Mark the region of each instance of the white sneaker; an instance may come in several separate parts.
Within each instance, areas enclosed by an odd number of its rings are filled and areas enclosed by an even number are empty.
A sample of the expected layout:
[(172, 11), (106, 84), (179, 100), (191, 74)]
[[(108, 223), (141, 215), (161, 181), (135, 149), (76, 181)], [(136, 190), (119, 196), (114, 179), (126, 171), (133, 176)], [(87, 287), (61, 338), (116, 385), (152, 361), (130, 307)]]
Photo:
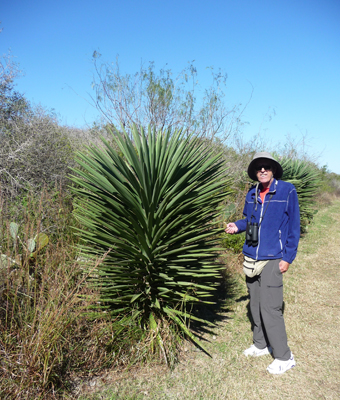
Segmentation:
[(268, 355), (272, 353), (272, 348), (269, 346), (263, 349), (258, 349), (254, 344), (251, 346), (242, 353), (246, 356), (257, 356)]
[(292, 368), (296, 365), (293, 354), (291, 352), (291, 356), (289, 360), (285, 361), (280, 360), (276, 359), (267, 367), (267, 371), (272, 374), (282, 374), (288, 370)]

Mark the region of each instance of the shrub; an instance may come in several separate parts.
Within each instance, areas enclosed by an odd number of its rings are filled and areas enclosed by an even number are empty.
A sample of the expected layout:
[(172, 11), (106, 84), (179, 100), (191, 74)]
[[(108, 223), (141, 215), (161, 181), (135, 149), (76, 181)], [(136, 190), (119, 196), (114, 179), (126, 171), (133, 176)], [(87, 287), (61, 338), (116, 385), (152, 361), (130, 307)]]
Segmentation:
[(67, 181), (68, 168), (72, 165), (73, 155), (71, 144), (65, 130), (60, 127), (55, 119), (47, 114), (42, 110), (37, 110), (28, 118), (15, 118), (8, 123), (6, 129), (0, 136), (1, 154), (0, 181), (2, 194), (8, 197), (15, 198), (19, 195), (21, 196), (29, 190), (35, 193), (39, 193), (44, 186), (53, 187), (57, 181), (65, 188)]
[(216, 235), (219, 231), (213, 222), (219, 212), (219, 204), (228, 193), (228, 180), (223, 178), (222, 161), (220, 154), (212, 157), (210, 149), (194, 136), (187, 137), (183, 131), (157, 131), (149, 126), (148, 134), (135, 126), (132, 130), (134, 142), (124, 130), (122, 134), (117, 131), (113, 134), (113, 140), (119, 148), (120, 154), (104, 139), (105, 149), (89, 148), (88, 154), (79, 154), (78, 162), (82, 169), (75, 170), (79, 176), (72, 179), (81, 188), (76, 191), (80, 199), (75, 212), (85, 228), (79, 231), (84, 242), (83, 253), (95, 255), (107, 253), (103, 263), (99, 265), (97, 274), (92, 277), (93, 284), (101, 290), (102, 307), (111, 315), (119, 318), (130, 315), (136, 324), (148, 331), (150, 336), (150, 347), (159, 346), (167, 360), (166, 352), (161, 333), (164, 326), (170, 323), (198, 343), (185, 324), (186, 319), (194, 319), (189, 310), (194, 303), (209, 302), (221, 267), (216, 264)]
[(300, 213), (300, 220), (301, 232), (304, 233), (307, 229), (308, 224), (312, 221), (313, 217), (316, 212), (317, 198), (318, 191), (320, 184), (320, 172), (314, 165), (309, 162), (301, 160), (293, 160), (289, 158), (283, 158), (280, 162), (283, 169), (283, 180), (290, 182), (294, 185), (297, 191), (299, 201)]

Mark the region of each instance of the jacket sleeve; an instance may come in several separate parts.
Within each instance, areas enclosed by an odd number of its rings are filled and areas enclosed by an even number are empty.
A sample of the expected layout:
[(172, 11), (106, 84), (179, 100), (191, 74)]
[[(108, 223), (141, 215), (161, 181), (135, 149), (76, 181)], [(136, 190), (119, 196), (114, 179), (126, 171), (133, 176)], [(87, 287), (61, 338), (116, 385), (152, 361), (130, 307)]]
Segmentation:
[(291, 264), (296, 257), (298, 245), (300, 237), (300, 216), (298, 198), (296, 190), (292, 184), (292, 188), (288, 196), (287, 212), (289, 220), (288, 221), (288, 231), (287, 240), (285, 244), (283, 256), (283, 260)]
[(238, 229), (238, 232), (236, 233), (241, 233), (245, 231), (246, 231), (247, 223), (247, 219), (246, 204), (247, 204), (245, 201), (245, 205), (243, 211), (243, 215), (246, 217), (243, 219), (241, 219), (235, 222), (236, 225)]

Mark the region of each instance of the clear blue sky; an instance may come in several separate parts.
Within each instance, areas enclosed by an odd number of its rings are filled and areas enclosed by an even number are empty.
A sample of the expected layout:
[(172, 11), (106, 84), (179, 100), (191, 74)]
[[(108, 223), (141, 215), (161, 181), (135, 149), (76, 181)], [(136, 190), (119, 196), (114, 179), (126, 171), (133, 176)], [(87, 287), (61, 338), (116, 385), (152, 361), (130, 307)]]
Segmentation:
[(254, 90), (252, 98), (242, 117), (248, 123), (243, 129), (245, 140), (257, 134), (269, 140), (285, 142), (288, 134), (298, 142), (307, 134), (307, 147), (310, 154), (319, 156), (318, 163), (340, 175), (340, 0), (168, 0), (58, 0), (1, 0), (0, 5), (0, 20), (3, 31), (0, 35), (0, 55), (10, 50), (26, 74), (18, 80), (17, 90), (24, 93), (29, 100), (55, 110), (65, 124), (81, 127), (91, 123), (98, 114), (85, 100), (89, 98), (93, 73), (91, 58), (94, 50), (101, 52), (103, 61), (114, 61), (118, 54), (122, 72), (137, 72), (142, 62), (154, 61), (158, 70), (166, 65), (175, 72), (179, 72), (194, 59), (201, 85), (208, 86), (210, 82), (206, 67), (222, 68), (228, 75), (227, 104), (247, 103), (253, 86)]

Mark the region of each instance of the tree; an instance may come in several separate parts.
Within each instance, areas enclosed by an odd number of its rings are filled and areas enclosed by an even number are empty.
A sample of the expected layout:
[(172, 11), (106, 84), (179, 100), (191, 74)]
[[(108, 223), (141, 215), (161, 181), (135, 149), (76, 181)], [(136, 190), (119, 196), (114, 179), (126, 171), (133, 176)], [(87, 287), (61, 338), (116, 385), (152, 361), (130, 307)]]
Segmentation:
[(175, 77), (170, 69), (162, 69), (157, 73), (153, 62), (150, 62), (148, 67), (141, 65), (140, 70), (133, 75), (121, 73), (118, 58), (115, 63), (99, 63), (101, 55), (94, 51), (93, 58), (95, 73), (94, 81), (92, 85), (95, 91), (94, 103), (109, 124), (129, 130), (132, 124), (146, 127), (149, 123), (158, 130), (166, 128), (180, 129), (184, 128), (189, 133), (195, 131), (199, 136), (211, 139), (218, 135), (223, 141), (235, 130), (240, 126), (242, 111), (239, 104), (229, 109), (225, 106), (224, 101), (227, 75), (220, 70), (216, 73), (211, 67), (212, 84), (209, 88), (201, 91), (197, 78), (198, 74), (193, 61)]

